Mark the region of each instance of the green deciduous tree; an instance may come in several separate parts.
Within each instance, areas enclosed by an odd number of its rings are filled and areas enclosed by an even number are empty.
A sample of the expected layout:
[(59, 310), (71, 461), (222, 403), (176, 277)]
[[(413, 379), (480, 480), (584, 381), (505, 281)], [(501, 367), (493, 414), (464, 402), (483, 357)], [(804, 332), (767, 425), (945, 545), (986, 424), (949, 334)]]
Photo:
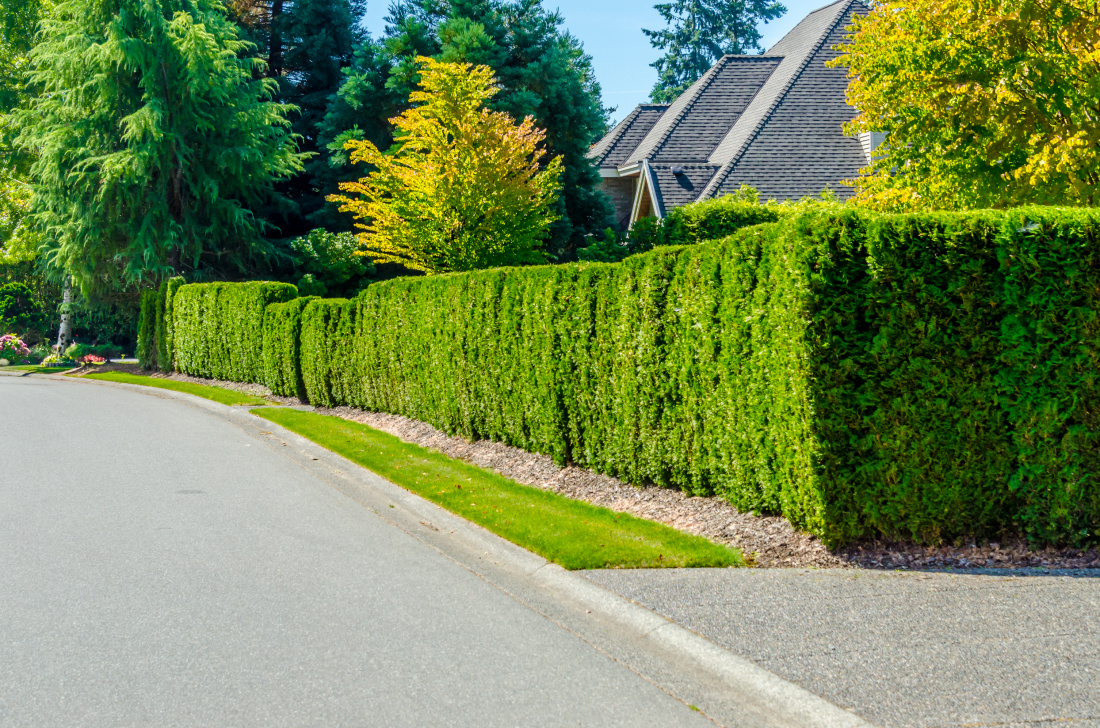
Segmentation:
[(394, 262), (428, 274), (543, 261), (538, 249), (556, 215), (552, 208), (559, 191), (562, 163), (554, 157), (543, 170), (540, 166), (542, 134), (530, 116), (517, 125), (510, 115), (484, 108), (498, 90), (490, 67), (439, 62), (423, 57), (418, 68), (423, 88), (410, 96), (415, 106), (396, 119), (396, 143), (392, 152), (385, 154), (369, 141), (349, 142), (353, 161), (366, 163), (376, 171), (356, 182), (343, 183), (340, 189), (356, 197), (338, 196), (333, 199), (361, 220), (360, 243), (366, 254), (377, 262)]
[(385, 122), (407, 107), (409, 96), (419, 81), (417, 57), (426, 56), (445, 62), (469, 63), (491, 67), (501, 87), (489, 104), (490, 108), (519, 118), (533, 116), (538, 127), (545, 130), (548, 154), (562, 158), (562, 192), (556, 204), (557, 221), (553, 223), (544, 249), (558, 260), (574, 259), (576, 249), (586, 245), (586, 235), (601, 234), (611, 222), (612, 211), (607, 197), (599, 190), (600, 175), (586, 155), (589, 147), (607, 131), (607, 116), (589, 58), (578, 40), (562, 29), (562, 16), (543, 7), (541, 0), (400, 0), (392, 6), (384, 36), (364, 44), (331, 108), (326, 136), (338, 146), (332, 161), (341, 162), (341, 142), (349, 137), (348, 130), (355, 128), (382, 149), (392, 141), (392, 127)]
[(758, 25), (778, 18), (786, 12), (785, 6), (774, 0), (674, 0), (654, 6), (668, 25), (662, 30), (643, 30), (653, 45), (665, 53), (652, 66), (658, 70), (659, 77), (651, 93), (653, 102), (671, 102), (697, 80), (723, 56), (729, 54), (742, 54), (761, 50)]
[(275, 82), (254, 76), (263, 63), (246, 55), (249, 49), (217, 0), (69, 0), (59, 4), (42, 24), (41, 43), (31, 52), (31, 80), (41, 91), (28, 110), (18, 112), (21, 146), (39, 154), (32, 168), (34, 188), (33, 217), (43, 236), (47, 261), (52, 269), (69, 272), (83, 291), (113, 287), (206, 268), (232, 271), (263, 252), (260, 234), (264, 224), (252, 211), (270, 199), (275, 182), (302, 169), (287, 122), (288, 107), (271, 101)]
[(849, 128), (852, 133), (881, 132), (888, 134), (868, 175), (855, 180), (859, 202), (883, 209), (958, 209), (1026, 204), (1094, 205), (1100, 202), (1100, 5), (1094, 0), (891, 0), (875, 4), (872, 14), (856, 20), (854, 39), (837, 62), (850, 68), (849, 100), (860, 112)]

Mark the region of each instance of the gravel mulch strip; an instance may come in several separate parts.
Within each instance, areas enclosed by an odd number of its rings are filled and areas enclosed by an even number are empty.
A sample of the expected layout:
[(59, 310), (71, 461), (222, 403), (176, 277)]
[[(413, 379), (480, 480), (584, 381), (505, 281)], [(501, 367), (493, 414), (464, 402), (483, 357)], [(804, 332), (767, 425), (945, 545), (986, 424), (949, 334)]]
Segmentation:
[[(679, 491), (651, 486), (642, 488), (574, 466), (558, 467), (550, 457), (489, 441), (472, 442), (448, 435), (423, 422), (391, 414), (369, 412), (348, 407), (315, 408), (319, 414), (338, 416), (391, 434), (399, 438), (494, 471), (520, 483), (669, 525), (675, 528), (741, 549), (756, 567), (777, 568), (967, 569), (1026, 569), (1063, 570), (1100, 568), (1100, 550), (1057, 549), (1031, 550), (1021, 538), (996, 543), (927, 547), (909, 543), (863, 542), (832, 552), (816, 537), (797, 531), (784, 517), (744, 514), (719, 497), (694, 497)], [(211, 380), (175, 373), (154, 376), (225, 388), (288, 405), (302, 404), (297, 398), (274, 396), (266, 386)], [(114, 370), (140, 373), (135, 365), (106, 365)]]

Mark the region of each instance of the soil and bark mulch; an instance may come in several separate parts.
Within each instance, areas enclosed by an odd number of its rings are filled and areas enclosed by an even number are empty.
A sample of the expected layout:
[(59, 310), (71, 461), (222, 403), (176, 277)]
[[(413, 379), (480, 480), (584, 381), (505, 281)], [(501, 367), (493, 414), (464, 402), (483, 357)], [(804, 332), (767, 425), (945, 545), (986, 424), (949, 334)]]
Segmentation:
[[(1100, 550), (1084, 552), (1072, 549), (1031, 550), (1022, 539), (993, 543), (927, 547), (909, 543), (863, 542), (832, 552), (816, 537), (797, 531), (784, 517), (744, 514), (720, 498), (691, 496), (680, 491), (657, 487), (639, 487), (571, 465), (560, 468), (550, 457), (489, 441), (470, 442), (444, 433), (427, 424), (400, 416), (341, 407), (315, 409), (319, 413), (358, 422), (413, 443), (494, 471), (520, 483), (644, 518), (741, 549), (755, 566), (775, 568), (980, 569), (1093, 569), (1100, 568)], [(225, 388), (289, 405), (302, 404), (297, 398), (279, 397), (262, 385), (209, 380), (176, 373), (153, 376)], [(135, 365), (109, 365), (95, 369), (138, 372)]]

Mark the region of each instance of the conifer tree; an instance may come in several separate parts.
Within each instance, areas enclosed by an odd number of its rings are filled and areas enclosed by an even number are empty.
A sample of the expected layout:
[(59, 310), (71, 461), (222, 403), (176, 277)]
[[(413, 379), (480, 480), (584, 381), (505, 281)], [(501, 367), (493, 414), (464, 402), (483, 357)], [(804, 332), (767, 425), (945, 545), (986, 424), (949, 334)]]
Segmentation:
[(217, 0), (69, 0), (58, 4), (42, 25), (42, 40), (31, 53), (31, 80), (42, 91), (27, 109), (18, 113), (21, 146), (39, 154), (32, 168), (34, 220), (44, 239), (47, 262), (52, 269), (67, 271), (84, 292), (212, 268), (233, 274), (265, 252), (260, 235), (265, 224), (253, 212), (271, 197), (275, 182), (300, 170), (303, 165), (290, 132), (286, 106), (270, 101), (276, 82), (256, 76), (264, 62), (247, 56), (250, 45), (238, 37), (238, 30)]
[[(383, 150), (392, 141), (390, 125), (382, 123), (408, 106), (408, 99), (419, 80), (417, 56), (428, 56), (442, 61), (485, 65), (492, 69), (502, 89), (489, 103), (490, 108), (520, 118), (533, 115), (536, 125), (545, 130), (547, 155), (562, 157), (562, 192), (556, 204), (557, 221), (552, 225), (546, 251), (557, 260), (574, 259), (576, 249), (586, 244), (586, 235), (602, 232), (611, 222), (611, 206), (599, 188), (600, 176), (586, 155), (589, 147), (606, 132), (607, 110), (602, 107), (600, 88), (594, 77), (590, 59), (577, 39), (562, 30), (562, 15), (545, 10), (540, 0), (402, 0), (392, 6), (384, 38), (369, 42), (370, 50), (361, 50), (325, 120), (327, 136), (334, 147), (350, 136), (348, 130), (354, 127)], [(338, 150), (332, 161), (342, 161)]]
[(266, 74), (278, 82), (277, 100), (298, 108), (291, 116), (293, 132), (299, 137), (299, 150), (310, 157), (303, 172), (280, 185), (279, 189), (293, 204), (283, 204), (266, 211), (268, 218), (279, 228), (278, 235), (288, 237), (303, 234), (317, 222), (318, 213), (325, 206), (324, 193), (333, 189), (330, 179), (327, 149), (320, 146), (319, 140), (330, 100), (338, 91), (344, 79), (342, 70), (352, 64), (356, 51), (368, 37), (358, 24), (366, 8), (365, 0), (238, 0), (230, 6), (234, 17), (244, 30), (245, 37), (257, 44), (268, 61)]
[(654, 6), (668, 26), (660, 30), (643, 30), (655, 47), (664, 51), (664, 55), (651, 65), (658, 70), (659, 77), (651, 93), (653, 102), (671, 102), (707, 71), (724, 55), (761, 51), (758, 23), (777, 19), (786, 12), (785, 6), (774, 0), (672, 0)]

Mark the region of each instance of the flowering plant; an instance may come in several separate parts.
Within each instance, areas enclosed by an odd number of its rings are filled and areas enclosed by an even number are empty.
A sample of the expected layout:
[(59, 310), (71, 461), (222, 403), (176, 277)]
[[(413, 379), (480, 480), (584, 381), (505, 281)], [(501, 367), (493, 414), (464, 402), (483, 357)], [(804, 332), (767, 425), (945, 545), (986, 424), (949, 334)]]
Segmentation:
[(7, 360), (17, 362), (21, 361), (30, 355), (30, 350), (20, 338), (12, 334), (0, 336), (0, 357)]
[(107, 360), (103, 357), (92, 354), (79, 358), (79, 362), (85, 364), (102, 364)]

